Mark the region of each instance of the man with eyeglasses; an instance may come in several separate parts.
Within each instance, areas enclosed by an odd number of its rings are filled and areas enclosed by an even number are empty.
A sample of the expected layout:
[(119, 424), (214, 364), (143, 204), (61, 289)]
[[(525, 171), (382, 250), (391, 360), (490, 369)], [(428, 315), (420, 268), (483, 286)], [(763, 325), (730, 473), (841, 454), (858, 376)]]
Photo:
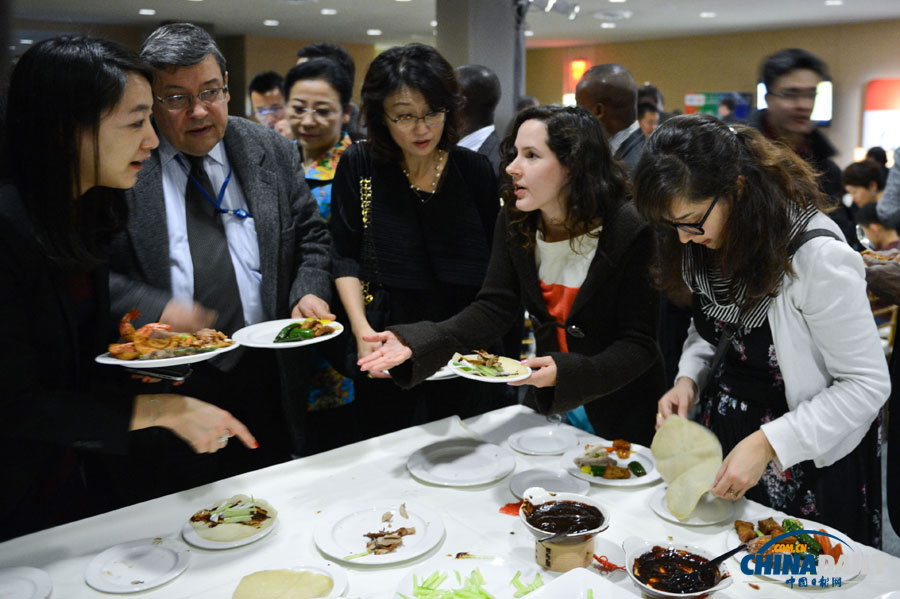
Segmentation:
[(294, 138), (286, 117), (285, 101), (283, 91), (284, 78), (273, 70), (256, 74), (249, 84), (249, 95), (255, 119), (260, 123), (289, 139)]
[[(174, 331), (193, 332), (208, 325), (230, 335), (246, 325), (289, 317), (333, 318), (329, 305), (331, 284), (329, 234), (303, 176), (294, 144), (259, 124), (227, 115), (228, 75), (224, 58), (209, 33), (192, 24), (180, 23), (161, 26), (145, 40), (140, 56), (153, 68), (153, 118), (161, 144), (144, 163), (136, 185), (126, 194), (129, 210), (128, 230), (117, 238), (111, 253), (111, 297), (114, 316), (138, 308), (144, 322), (158, 321), (172, 325)], [(238, 349), (221, 357), (192, 365), (193, 372), (180, 389), (230, 411), (250, 428), (260, 443), (256, 450), (244, 450), (222, 438), (223, 450), (213, 454), (191, 456), (178, 441), (155, 434), (140, 439), (121, 469), (141, 473), (124, 492), (126, 500), (137, 501), (286, 460), (299, 449), (306, 406), (287, 399), (301, 396), (306, 385), (296, 350)]]
[(818, 82), (829, 78), (827, 68), (823, 61), (806, 50), (793, 48), (779, 51), (765, 59), (761, 68), (761, 79), (765, 85), (767, 109), (760, 110), (750, 118), (748, 124), (756, 128), (769, 138), (784, 142), (821, 174), (819, 181), (821, 190), (830, 197), (836, 209), (830, 213), (831, 218), (839, 225), (851, 246), (861, 250), (856, 238), (850, 214), (841, 202), (843, 191), (841, 180), (841, 170), (831, 158), (837, 152), (829, 141), (817, 128), (811, 118), (816, 99)]

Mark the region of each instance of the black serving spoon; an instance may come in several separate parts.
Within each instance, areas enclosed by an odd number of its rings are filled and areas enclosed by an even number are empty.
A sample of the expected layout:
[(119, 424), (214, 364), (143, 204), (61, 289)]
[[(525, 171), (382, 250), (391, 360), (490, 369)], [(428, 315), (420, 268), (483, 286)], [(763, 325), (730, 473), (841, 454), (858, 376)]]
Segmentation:
[(700, 585), (702, 576), (710, 570), (717, 568), (725, 560), (743, 550), (747, 550), (747, 544), (743, 543), (740, 545), (719, 556), (714, 558), (702, 566), (690, 572), (681, 572), (677, 573), (670, 578), (667, 585), (670, 588), (700, 590), (694, 588)]

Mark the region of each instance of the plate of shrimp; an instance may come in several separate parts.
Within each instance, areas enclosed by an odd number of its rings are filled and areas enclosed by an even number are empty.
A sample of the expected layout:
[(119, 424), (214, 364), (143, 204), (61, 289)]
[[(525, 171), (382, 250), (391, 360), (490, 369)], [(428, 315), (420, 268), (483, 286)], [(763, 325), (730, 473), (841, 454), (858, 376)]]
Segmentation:
[(135, 330), (132, 321), (141, 314), (136, 310), (131, 310), (120, 321), (119, 326), (120, 342), (108, 345), (108, 351), (96, 357), (95, 361), (101, 364), (145, 368), (159, 368), (187, 364), (207, 360), (237, 348), (239, 344), (225, 336), (222, 332), (207, 328), (191, 333), (172, 331), (170, 325), (159, 323), (149, 323)]

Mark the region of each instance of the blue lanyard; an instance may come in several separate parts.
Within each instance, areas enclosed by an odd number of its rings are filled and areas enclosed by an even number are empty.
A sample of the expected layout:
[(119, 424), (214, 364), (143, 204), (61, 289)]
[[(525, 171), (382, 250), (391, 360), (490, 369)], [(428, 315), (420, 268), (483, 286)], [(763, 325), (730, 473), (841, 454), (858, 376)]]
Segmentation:
[(222, 208), (221, 204), (224, 198), (224, 194), (232, 176), (232, 169), (230, 168), (227, 176), (217, 196), (217, 199), (213, 199), (208, 193), (201, 183), (190, 173), (190, 169), (182, 162), (180, 156), (176, 155), (175, 158), (181, 166), (185, 169), (188, 176), (195, 186), (203, 195), (219, 214), (232, 214), (242, 220), (252, 216), (249, 212), (241, 208), (232, 210)]

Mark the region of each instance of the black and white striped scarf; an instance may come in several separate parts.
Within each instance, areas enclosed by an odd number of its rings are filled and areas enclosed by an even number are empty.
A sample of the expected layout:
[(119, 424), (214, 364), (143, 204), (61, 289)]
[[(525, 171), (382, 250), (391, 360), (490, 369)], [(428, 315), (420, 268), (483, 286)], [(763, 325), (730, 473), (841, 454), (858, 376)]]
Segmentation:
[[(712, 250), (698, 244), (688, 243), (683, 251), (682, 270), (684, 280), (693, 293), (699, 296), (701, 311), (711, 319), (741, 326), (746, 331), (760, 326), (765, 320), (772, 297), (766, 296), (744, 311), (739, 308), (745, 296), (746, 285), (742, 285), (735, 290), (736, 297), (732, 299), (730, 292), (731, 279), (723, 274), (713, 258)], [(808, 228), (809, 222), (818, 211), (815, 206), (799, 207), (791, 203), (788, 208), (792, 223), (790, 234), (791, 241)]]

